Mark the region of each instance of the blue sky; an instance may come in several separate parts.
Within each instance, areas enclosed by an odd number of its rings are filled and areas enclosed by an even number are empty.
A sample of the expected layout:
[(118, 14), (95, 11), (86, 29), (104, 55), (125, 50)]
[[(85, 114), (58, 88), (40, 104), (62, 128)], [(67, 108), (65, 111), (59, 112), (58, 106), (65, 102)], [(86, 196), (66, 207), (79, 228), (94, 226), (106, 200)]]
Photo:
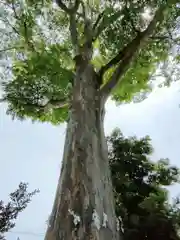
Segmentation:
[[(7, 236), (7, 240), (13, 240), (19, 237), (23, 240), (43, 240), (45, 229), (46, 231), (46, 221), (51, 211), (59, 173), (61, 164), (65, 133), (65, 125), (55, 127), (48, 124), (33, 124), (29, 121), (20, 122), (16, 120), (12, 121), (10, 117), (5, 114), (6, 106), (3, 104), (0, 105), (0, 141), (1, 167), (0, 184), (1, 194), (0, 199), (8, 200), (8, 194), (16, 188), (21, 180), (29, 183), (29, 189), (32, 190), (36, 188), (40, 188), (40, 193), (34, 197), (27, 209), (18, 218), (16, 227)], [(114, 103), (110, 101), (107, 105), (107, 109), (105, 123), (106, 134), (109, 134), (115, 127), (119, 127), (126, 136), (136, 135), (139, 137), (149, 134), (152, 139), (152, 143), (155, 149), (152, 159), (156, 160), (162, 157), (166, 157), (170, 158), (172, 164), (177, 164), (180, 168), (180, 110), (179, 106), (180, 102), (180, 84), (176, 83), (170, 88), (158, 89), (152, 93), (148, 99), (138, 104), (132, 104), (116, 107)], [(171, 188), (171, 196), (175, 196), (180, 190), (180, 186), (175, 186)]]

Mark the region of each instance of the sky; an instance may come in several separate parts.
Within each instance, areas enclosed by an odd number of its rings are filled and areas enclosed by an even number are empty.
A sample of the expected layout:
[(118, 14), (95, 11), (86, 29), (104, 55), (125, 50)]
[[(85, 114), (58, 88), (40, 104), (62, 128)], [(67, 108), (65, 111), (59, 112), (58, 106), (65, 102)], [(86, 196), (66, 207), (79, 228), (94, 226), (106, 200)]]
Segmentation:
[[(22, 240), (43, 240), (46, 227), (46, 221), (51, 211), (61, 164), (65, 134), (65, 124), (55, 127), (49, 124), (31, 123), (29, 120), (22, 122), (16, 120), (12, 121), (10, 117), (6, 115), (6, 104), (0, 104), (0, 160), (1, 164), (0, 187), (0, 198), (8, 202), (8, 194), (16, 189), (20, 181), (29, 182), (29, 190), (40, 189), (40, 193), (33, 197), (32, 201), (24, 212), (17, 218), (16, 226), (7, 236), (7, 240), (15, 240), (19, 237)], [(171, 161), (171, 163), (180, 167), (180, 107), (180, 83), (175, 83), (172, 87), (166, 88), (156, 89), (147, 99), (140, 103), (117, 106), (110, 100), (106, 107), (105, 129), (106, 134), (110, 134), (115, 127), (119, 127), (125, 136), (130, 136), (135, 135), (140, 138), (148, 134), (151, 138), (155, 151), (152, 156), (153, 161), (167, 156)], [(171, 188), (170, 192), (172, 197), (180, 193), (180, 186), (176, 185)]]

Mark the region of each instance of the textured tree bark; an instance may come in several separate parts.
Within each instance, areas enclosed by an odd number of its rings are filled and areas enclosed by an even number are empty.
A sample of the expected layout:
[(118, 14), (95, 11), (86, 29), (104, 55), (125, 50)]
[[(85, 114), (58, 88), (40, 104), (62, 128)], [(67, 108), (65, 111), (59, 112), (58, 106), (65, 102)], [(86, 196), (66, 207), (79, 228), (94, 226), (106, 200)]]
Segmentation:
[(90, 64), (80, 64), (76, 71), (76, 78), (74, 82), (72, 97), (72, 106), (70, 112), (70, 119), (68, 123), (62, 167), (51, 217), (45, 239), (46, 240), (118, 240), (119, 236), (116, 225), (116, 220), (114, 206), (114, 201), (112, 189), (110, 172), (109, 168), (107, 146), (105, 138), (103, 125), (104, 115), (104, 105), (101, 101), (101, 97), (97, 89), (96, 74), (93, 68)]

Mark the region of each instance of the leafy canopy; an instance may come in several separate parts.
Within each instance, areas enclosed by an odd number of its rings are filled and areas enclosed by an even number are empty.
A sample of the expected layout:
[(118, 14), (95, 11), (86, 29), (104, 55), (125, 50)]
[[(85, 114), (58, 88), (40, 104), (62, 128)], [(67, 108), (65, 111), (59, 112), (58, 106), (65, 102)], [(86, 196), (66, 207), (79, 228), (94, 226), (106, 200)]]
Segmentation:
[(135, 137), (125, 138), (117, 128), (108, 139), (109, 151), (109, 158), (116, 204), (116, 214), (122, 221), (124, 239), (133, 240), (142, 240), (146, 239), (151, 240), (157, 239), (158, 240), (171, 240), (179, 239), (177, 232), (180, 228), (180, 221), (179, 198), (175, 199), (173, 203), (169, 205), (168, 198), (168, 192), (165, 187), (170, 186), (175, 183), (179, 183), (180, 177), (180, 170), (175, 166), (171, 166), (168, 159), (161, 159), (156, 162), (152, 162), (150, 159), (153, 149), (149, 137), (138, 139)]
[[(178, 18), (180, 9), (174, 0), (151, 0), (147, 1), (127, 0), (87, 0), (81, 1), (75, 0), (63, 1), (57, 0), (56, 2), (48, 0), (2, 0), (0, 3), (0, 30), (1, 44), (0, 53), (2, 68), (1, 79), (3, 79), (3, 85), (4, 91), (3, 100), (8, 102), (8, 108), (7, 113), (13, 116), (22, 119), (28, 117), (33, 120), (48, 121), (54, 124), (67, 120), (68, 112), (68, 106), (66, 103), (71, 93), (72, 82), (75, 70), (74, 61), (74, 41), (75, 35), (71, 36), (70, 25), (70, 18), (66, 10), (75, 4), (79, 2), (78, 9), (73, 20), (76, 24), (77, 36), (80, 47), (84, 44), (87, 39), (87, 25), (89, 25), (93, 34), (93, 49), (94, 53), (91, 60), (97, 72), (111, 60), (141, 32), (148, 26), (156, 11), (162, 4), (166, 4), (166, 10), (163, 22), (161, 18), (161, 24), (156, 24), (155, 30), (146, 43), (146, 48), (139, 52), (138, 56), (132, 60), (127, 72), (122, 78), (112, 93), (112, 97), (117, 101), (131, 101), (136, 94), (140, 92), (147, 92), (151, 90), (151, 85), (149, 81), (156, 72), (157, 67), (168, 59), (170, 53), (173, 57), (173, 67), (179, 60), (178, 52), (175, 57), (171, 54), (172, 50), (176, 48), (179, 43), (179, 37), (177, 33), (178, 25)], [(103, 84), (107, 83), (111, 78), (117, 64), (109, 67), (103, 74)]]

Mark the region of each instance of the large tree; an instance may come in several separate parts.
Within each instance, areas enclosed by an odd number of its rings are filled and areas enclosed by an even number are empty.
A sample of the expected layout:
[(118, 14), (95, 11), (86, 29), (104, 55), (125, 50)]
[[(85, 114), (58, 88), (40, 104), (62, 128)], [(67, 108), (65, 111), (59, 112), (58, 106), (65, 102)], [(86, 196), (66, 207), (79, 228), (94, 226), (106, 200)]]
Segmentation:
[(140, 139), (133, 137), (125, 138), (119, 130), (117, 130), (108, 138), (109, 152), (109, 159), (112, 176), (114, 193), (116, 202), (116, 212), (117, 216), (120, 216), (119, 221), (122, 222), (122, 230), (123, 240), (142, 240), (146, 239), (151, 240), (179, 240), (178, 232), (180, 228), (180, 219), (179, 198), (175, 198), (171, 204), (169, 202), (167, 186), (170, 186), (175, 183), (179, 183), (180, 179), (180, 171), (176, 166), (170, 165), (168, 159), (161, 159), (156, 162), (151, 161), (150, 159), (153, 149), (149, 138), (145, 137)]
[[(153, 75), (157, 67), (161, 63), (160, 67), (169, 61), (173, 67), (179, 58), (171, 53), (178, 43), (179, 39), (177, 32), (178, 26), (179, 6), (176, 0), (150, 0), (146, 1), (128, 0), (55, 0), (1, 0), (1, 55), (7, 57), (2, 60), (4, 72), (1, 77), (5, 77), (3, 101), (7, 101), (8, 105), (7, 113), (20, 119), (29, 118), (33, 120), (46, 121), (56, 124), (67, 121), (67, 130), (62, 167), (51, 217), (45, 240), (96, 239), (102, 240), (119, 239), (116, 223), (111, 179), (108, 161), (108, 154), (103, 125), (104, 117), (104, 105), (111, 94), (115, 100), (120, 102), (130, 100), (138, 92), (148, 92), (151, 87), (149, 80)], [(169, 70), (164, 72), (169, 74)]]

